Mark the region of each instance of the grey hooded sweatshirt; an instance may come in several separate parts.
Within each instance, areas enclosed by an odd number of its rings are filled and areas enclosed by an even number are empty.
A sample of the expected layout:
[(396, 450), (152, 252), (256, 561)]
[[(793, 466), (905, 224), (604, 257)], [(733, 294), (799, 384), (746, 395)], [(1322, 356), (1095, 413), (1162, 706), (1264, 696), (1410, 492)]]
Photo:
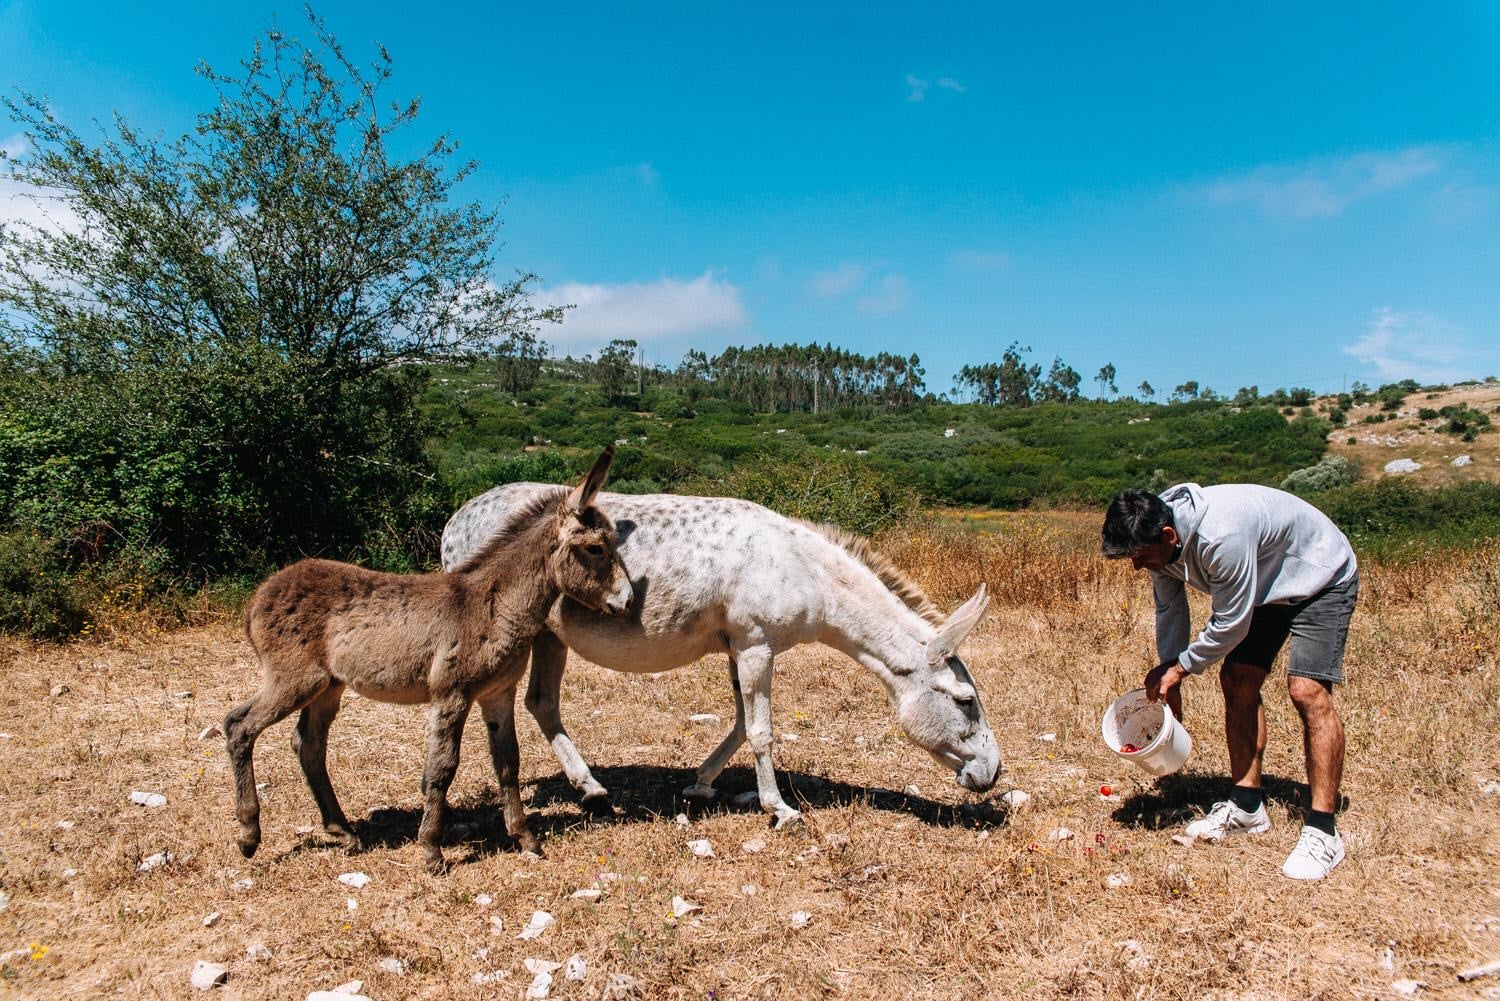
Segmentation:
[[(1230, 653), (1248, 634), (1255, 606), (1296, 602), (1353, 579), (1357, 571), (1356, 557), (1346, 537), (1325, 514), (1295, 495), (1264, 486), (1231, 484), (1203, 487), (1189, 482), (1171, 487), (1160, 495), (1171, 510), (1182, 547), (1179, 556), (1160, 573), (1151, 573), (1155, 601), (1158, 654), (1163, 664), (1175, 658), (1186, 672), (1198, 674)], [(1189, 644), (1191, 618), (1184, 583), (1211, 596), (1212, 614), (1198, 638)]]

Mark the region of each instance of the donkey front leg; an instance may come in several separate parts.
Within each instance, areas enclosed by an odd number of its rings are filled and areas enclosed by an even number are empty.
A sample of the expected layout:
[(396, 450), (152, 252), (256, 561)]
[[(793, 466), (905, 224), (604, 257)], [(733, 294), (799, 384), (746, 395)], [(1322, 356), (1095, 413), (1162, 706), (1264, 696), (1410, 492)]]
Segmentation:
[(767, 644), (734, 651), (733, 657), (737, 663), (746, 720), (744, 729), (754, 755), (758, 794), (762, 809), (774, 816), (776, 829), (801, 820), (801, 813), (784, 802), (778, 790), (771, 751), (773, 736), (771, 704), (773, 668), (773, 652)]
[(683, 790), (683, 797), (705, 801), (711, 800), (716, 794), (712, 786), (728, 762), (746, 739), (746, 729), (744, 701), (735, 658), (730, 656), (728, 671), (732, 687), (735, 711), (735, 720), (731, 730), (698, 769), (695, 782)]
[(292, 744), (319, 810), (324, 831), (333, 837), (347, 850), (357, 850), (361, 845), (339, 804), (329, 779), (326, 763), (327, 736), (332, 723), (340, 708), (344, 685), (336, 681), (303, 708), (292, 738)]
[(427, 752), (422, 783), (425, 799), (418, 837), (429, 873), (441, 875), (446, 869), (441, 849), (447, 803), (447, 792), (453, 781), (457, 770), (462, 729), (470, 707), (469, 697), (459, 691), (434, 695), (429, 707)]
[(481, 700), (481, 709), (486, 725), (493, 765), (498, 779), (503, 815), (508, 835), (518, 842), (522, 850), (539, 852), (539, 844), (529, 828), (519, 789), (519, 752), (515, 729), (515, 686), (503, 690), (486, 694)]
[(591, 813), (609, 815), (613, 813), (607, 790), (595, 778), (564, 727), (560, 713), (560, 688), (566, 662), (567, 648), (553, 633), (544, 631), (534, 638), (532, 646), (531, 673), (525, 698), (526, 705), (548, 742), (572, 786), (582, 793), (582, 806)]

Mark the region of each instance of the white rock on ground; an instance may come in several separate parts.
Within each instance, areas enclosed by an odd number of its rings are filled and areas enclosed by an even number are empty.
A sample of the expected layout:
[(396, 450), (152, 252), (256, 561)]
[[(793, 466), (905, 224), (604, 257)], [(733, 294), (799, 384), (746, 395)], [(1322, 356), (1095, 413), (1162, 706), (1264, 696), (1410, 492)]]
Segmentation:
[(1020, 808), (1030, 801), (1032, 797), (1025, 791), (1018, 789), (1013, 789), (999, 797), (999, 801), (1005, 808), (1014, 810)]
[(577, 899), (591, 901), (598, 901), (602, 896), (602, 890), (596, 887), (590, 887), (588, 888), (580, 888), (574, 891), (570, 896), (571, 899)]
[(532, 999), (543, 999), (549, 996), (553, 979), (552, 974), (563, 965), (557, 962), (532, 958), (528, 958), (523, 961), (524, 967), (533, 975), (533, 979), (527, 989), (525, 998)]
[(1184, 847), (1192, 847), (1196, 840), (1193, 836), (1184, 834), (1175, 834), (1170, 837), (1173, 842)]
[(222, 912), (214, 911), (205, 916), (201, 922), (204, 927), (212, 927), (220, 921)]
[(795, 929), (801, 929), (806, 927), (811, 920), (812, 916), (809, 912), (803, 911), (796, 911), (791, 914), (789, 919), (791, 927)]
[(492, 896), (486, 893), (481, 893), (472, 898), (475, 905), (481, 908), (489, 907), (493, 902)]
[(1408, 979), (1403, 979), (1392, 982), (1391, 987), (1397, 994), (1410, 997), (1416, 995), (1421, 991), (1428, 986), (1426, 982)]
[(565, 968), (565, 979), (570, 981), (581, 982), (587, 978), (588, 964), (581, 954), (575, 954), (566, 961)]
[(1403, 474), (1415, 472), (1421, 469), (1421, 464), (1409, 458), (1403, 458), (1390, 461), (1384, 465), (1383, 469), (1386, 474)]
[(472, 975), (471, 980), (473, 984), (482, 986), (486, 985), (490, 985), (501, 982), (509, 977), (509, 971), (501, 970), (494, 970), (486, 972), (477, 972)]
[(8, 894), (0, 891), (0, 911), (4, 911), (8, 909), (10, 904), (10, 898)]
[(721, 717), (712, 713), (697, 713), (689, 717), (691, 723), (707, 726), (719, 726), (722, 722)]
[(1458, 456), (1450, 462), (1453, 467), (1464, 467), (1472, 464), (1472, 458), (1467, 454)]
[(1037, 734), (1036, 739), (1043, 742), (1055, 742), (1057, 738), (1056, 733), (1051, 732)]
[(672, 897), (672, 912), (675, 917), (681, 918), (692, 912), (697, 911), (702, 909), (701, 905), (689, 901), (679, 895)]
[(1065, 827), (1059, 827), (1048, 834), (1048, 841), (1059, 842), (1070, 840), (1074, 838), (1074, 832)]
[(741, 886), (741, 891), (744, 896), (750, 897), (755, 896), (758, 892), (758, 887), (752, 883), (748, 883)]
[(340, 883), (351, 888), (360, 889), (369, 883), (370, 879), (366, 873), (356, 871), (340, 874), (337, 878)]
[(698, 839), (687, 842), (688, 846), (694, 855), (700, 858), (712, 858), (716, 857), (714, 849), (710, 840), (706, 839)]
[(516, 938), (523, 940), (529, 940), (536, 939), (555, 923), (553, 915), (546, 911), (536, 910)]
[(766, 846), (766, 842), (760, 838), (755, 838), (742, 842), (741, 848), (743, 853), (750, 854), (756, 854), (764, 850)]
[(143, 806), (152, 809), (158, 809), (166, 806), (168, 801), (164, 794), (154, 792), (134, 790), (130, 793), (130, 800), (133, 804)]
[(377, 969), (381, 972), (389, 975), (398, 976), (405, 976), (405, 966), (403, 961), (394, 957), (384, 957), (377, 964)]
[(1105, 880), (1104, 885), (1108, 888), (1115, 889), (1131, 885), (1132, 880), (1131, 877), (1127, 872), (1118, 872), (1109, 875)]
[(143, 872), (149, 872), (154, 870), (163, 866), (172, 860), (173, 856), (171, 852), (160, 852), (146, 857), (142, 859), (138, 866), (138, 871)]
[(674, 823), (679, 826), (689, 826), (690, 821), (686, 813), (680, 813), (674, 816)]
[(227, 981), (229, 974), (228, 969), (221, 965), (202, 960), (197, 960), (190, 973), (190, 983), (197, 990), (209, 990), (222, 985)]
[(253, 960), (260, 961), (269, 960), (272, 956), (271, 950), (261, 943), (257, 942), (253, 942), (246, 946), (246, 953), (247, 957)]

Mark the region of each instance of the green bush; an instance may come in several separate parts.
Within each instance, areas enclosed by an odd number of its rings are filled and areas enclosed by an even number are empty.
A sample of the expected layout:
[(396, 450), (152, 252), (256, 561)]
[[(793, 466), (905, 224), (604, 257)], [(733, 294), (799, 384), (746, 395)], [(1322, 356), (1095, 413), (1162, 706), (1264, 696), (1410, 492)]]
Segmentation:
[(1301, 495), (1320, 492), (1351, 484), (1359, 479), (1359, 468), (1353, 461), (1343, 456), (1325, 456), (1317, 465), (1297, 470), (1287, 476), (1281, 483), (1282, 489)]
[(1313, 502), (1328, 514), (1360, 549), (1387, 556), (1412, 551), (1420, 544), (1469, 547), (1500, 536), (1500, 486), (1482, 480), (1426, 489), (1405, 480), (1388, 478), (1336, 488), (1313, 497)]
[(0, 629), (38, 638), (53, 638), (76, 633), (88, 619), (87, 608), (93, 593), (87, 583), (78, 577), (61, 541), (45, 538), (34, 530), (20, 528), (0, 533)]

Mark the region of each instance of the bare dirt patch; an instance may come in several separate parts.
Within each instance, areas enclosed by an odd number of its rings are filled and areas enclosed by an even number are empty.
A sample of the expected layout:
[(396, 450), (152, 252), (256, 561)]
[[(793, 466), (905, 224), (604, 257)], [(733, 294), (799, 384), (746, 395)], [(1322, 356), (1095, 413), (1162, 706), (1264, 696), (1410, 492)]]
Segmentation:
[[(612, 973), (634, 976), (648, 998), (922, 997), (1279, 998), (1390, 996), (1393, 980), (1426, 981), (1426, 997), (1474, 997), (1455, 972), (1500, 956), (1500, 797), (1481, 790), (1500, 777), (1497, 550), (1387, 569), (1368, 566), (1339, 699), (1348, 732), (1348, 861), (1324, 884), (1293, 885), (1277, 872), (1307, 802), (1296, 722), (1277, 674), (1268, 684), (1270, 835), (1218, 847), (1179, 847), (1168, 838), (1193, 809), (1225, 793), (1220, 696), (1211, 676), (1188, 683), (1186, 717), (1196, 747), (1185, 773), (1155, 782), (1104, 749), (1097, 718), (1113, 696), (1136, 685), (1151, 656), (1151, 605), (1145, 582), (1037, 530), (928, 535), (886, 542), (948, 608), (985, 576), (1000, 600), (967, 652), (1002, 747), (1007, 771), (988, 801), (968, 795), (898, 732), (879, 686), (855, 664), (821, 647), (784, 654), (776, 682), (777, 754), (784, 787), (808, 818), (801, 833), (771, 832), (757, 810), (717, 807), (680, 826), (678, 792), (722, 734), (688, 719), (701, 711), (733, 719), (722, 657), (660, 676), (629, 677), (574, 661), (564, 685), (565, 719), (621, 810), (612, 824), (587, 819), (534, 726), (522, 719), (523, 786), (546, 857), (522, 858), (504, 836), (481, 725), (470, 725), (457, 784), (448, 876), (427, 876), (416, 845), (423, 711), (349, 699), (330, 736), (331, 778), (368, 848), (351, 856), (303, 832), (317, 817), (282, 722), (257, 747), (266, 844), (249, 863), (234, 850), (229, 771), (221, 741), (198, 735), (253, 689), (255, 666), (235, 623), (108, 643), (6, 648), (0, 710), (0, 996), (188, 998), (195, 959), (227, 966), (223, 998), (296, 998), (358, 978), (371, 998), (521, 997), (531, 981), (524, 959), (587, 961), (583, 982), (554, 973), (553, 998), (600, 997)], [(746, 751), (720, 780), (721, 800), (754, 788)], [(1007, 816), (988, 804), (1011, 787), (1031, 793), (1031, 803)], [(536, 909), (557, 922), (532, 941), (516, 937)], [(131, 804), (131, 790), (163, 793), (161, 809)], [(687, 842), (708, 838), (716, 857), (697, 858)], [(338, 882), (353, 870), (370, 876), (360, 889)], [(674, 917), (677, 895), (702, 908)], [(597, 902), (571, 896), (597, 887)]]

